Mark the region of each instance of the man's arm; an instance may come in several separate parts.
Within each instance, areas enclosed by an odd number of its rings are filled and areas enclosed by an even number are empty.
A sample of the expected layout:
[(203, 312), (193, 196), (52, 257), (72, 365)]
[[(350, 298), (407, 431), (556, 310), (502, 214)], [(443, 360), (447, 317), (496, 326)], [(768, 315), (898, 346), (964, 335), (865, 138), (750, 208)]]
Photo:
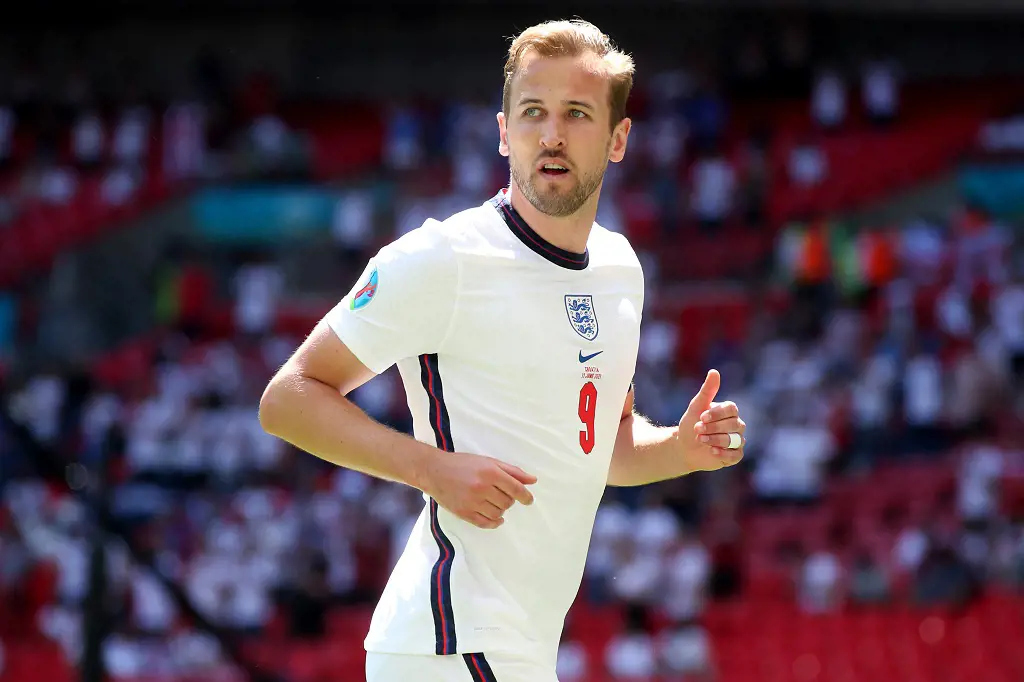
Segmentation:
[(423, 490), (426, 485), (427, 472), (440, 451), (372, 420), (345, 396), (374, 376), (338, 338), (325, 322), (321, 321), (296, 352), (275, 375), (264, 391), (259, 408), (259, 419), (264, 430), (305, 451), (329, 462), (386, 480), (399, 482)]
[(636, 486), (677, 477), (690, 473), (685, 466), (679, 444), (679, 427), (658, 427), (634, 410), (635, 392), (632, 386), (627, 394), (616, 438), (608, 479), (608, 486)]
[(720, 385), (720, 374), (715, 370), (711, 370), (700, 390), (692, 399), (678, 426), (660, 427), (653, 424), (645, 417), (634, 411), (635, 392), (633, 387), (628, 391), (623, 408), (608, 477), (608, 486), (637, 486), (674, 478), (696, 471), (714, 470), (738, 463), (743, 457), (742, 447), (734, 450), (726, 449), (730, 433), (744, 434), (745, 425), (739, 417), (737, 406), (733, 402), (713, 403)]

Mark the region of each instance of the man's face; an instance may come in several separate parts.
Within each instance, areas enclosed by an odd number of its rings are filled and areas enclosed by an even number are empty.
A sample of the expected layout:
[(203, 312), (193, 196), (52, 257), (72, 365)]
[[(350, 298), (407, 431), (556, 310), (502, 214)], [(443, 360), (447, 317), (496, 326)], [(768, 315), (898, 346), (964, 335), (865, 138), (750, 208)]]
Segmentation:
[(618, 162), (624, 155), (630, 122), (627, 118), (611, 129), (607, 78), (598, 70), (599, 60), (595, 55), (550, 58), (527, 53), (511, 86), (508, 118), (499, 113), (500, 153), (509, 157), (512, 179), (530, 203), (542, 213), (555, 217), (566, 217), (575, 214), (600, 188), (608, 161)]

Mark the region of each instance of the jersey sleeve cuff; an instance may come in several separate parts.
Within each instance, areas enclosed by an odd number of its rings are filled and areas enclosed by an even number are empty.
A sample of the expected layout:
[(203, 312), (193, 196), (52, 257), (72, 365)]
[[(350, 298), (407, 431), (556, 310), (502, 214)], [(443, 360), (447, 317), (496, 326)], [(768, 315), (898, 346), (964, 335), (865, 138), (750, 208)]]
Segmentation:
[(362, 337), (347, 323), (344, 313), (340, 314), (333, 311), (324, 318), (328, 325), (345, 345), (361, 363), (377, 375), (381, 374), (389, 368), (393, 363), (377, 356), (374, 352), (372, 343)]

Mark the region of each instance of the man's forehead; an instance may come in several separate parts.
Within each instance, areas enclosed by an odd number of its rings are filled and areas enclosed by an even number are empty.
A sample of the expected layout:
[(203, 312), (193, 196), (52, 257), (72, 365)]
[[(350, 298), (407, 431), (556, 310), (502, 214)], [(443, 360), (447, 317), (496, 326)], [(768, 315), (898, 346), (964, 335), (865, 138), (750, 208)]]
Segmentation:
[(575, 99), (587, 98), (602, 101), (607, 91), (608, 83), (600, 58), (590, 52), (576, 57), (546, 57), (530, 51), (523, 58), (513, 83), (516, 99), (527, 97), (540, 97), (546, 92), (549, 96), (557, 91), (560, 97)]

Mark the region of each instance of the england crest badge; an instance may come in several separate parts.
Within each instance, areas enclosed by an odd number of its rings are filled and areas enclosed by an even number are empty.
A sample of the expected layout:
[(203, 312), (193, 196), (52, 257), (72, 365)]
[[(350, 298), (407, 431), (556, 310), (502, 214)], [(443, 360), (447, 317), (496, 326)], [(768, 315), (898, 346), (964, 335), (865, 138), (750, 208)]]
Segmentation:
[(589, 341), (595, 340), (598, 335), (598, 324), (592, 296), (588, 295), (568, 295), (564, 296), (566, 310), (570, 324), (580, 336)]

